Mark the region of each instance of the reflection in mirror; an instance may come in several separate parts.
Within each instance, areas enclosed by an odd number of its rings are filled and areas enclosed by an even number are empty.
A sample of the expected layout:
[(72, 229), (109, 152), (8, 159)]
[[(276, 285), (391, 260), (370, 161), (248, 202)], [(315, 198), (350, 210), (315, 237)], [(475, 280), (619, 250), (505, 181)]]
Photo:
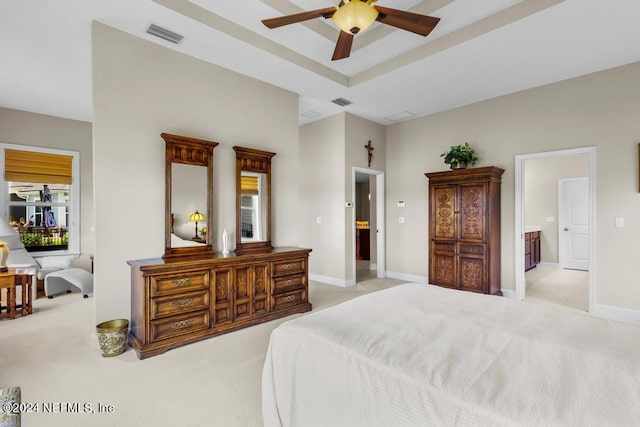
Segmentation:
[(267, 204), (266, 195), (268, 192), (266, 174), (242, 171), (241, 176), (241, 242), (257, 242), (266, 240), (266, 208)]
[(163, 259), (209, 255), (213, 253), (210, 235), (212, 231), (213, 193), (213, 150), (219, 143), (182, 136), (163, 133), (161, 135), (166, 144), (165, 157), (165, 248)]
[[(208, 215), (207, 208), (207, 169), (201, 166), (174, 163), (172, 166), (172, 202), (171, 211), (173, 215), (173, 234), (183, 240), (191, 240), (200, 243), (204, 243), (206, 234), (206, 224), (204, 222)], [(189, 219), (196, 211), (204, 215), (199, 220), (199, 224), (194, 221), (193, 222)], [(201, 234), (204, 228), (205, 234)]]
[(268, 251), (272, 250), (271, 241), (271, 159), (276, 153), (235, 146), (233, 148), (236, 154), (236, 254)]

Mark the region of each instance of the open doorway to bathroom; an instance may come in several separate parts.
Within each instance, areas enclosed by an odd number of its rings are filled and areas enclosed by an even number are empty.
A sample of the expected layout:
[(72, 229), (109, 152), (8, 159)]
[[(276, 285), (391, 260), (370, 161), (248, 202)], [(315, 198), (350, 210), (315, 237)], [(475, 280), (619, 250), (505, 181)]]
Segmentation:
[(354, 250), (353, 258), (356, 283), (378, 277), (385, 277), (384, 268), (384, 173), (376, 170), (353, 167), (353, 186), (354, 192), (353, 197), (354, 203), (353, 212), (354, 242), (353, 246)]
[(595, 148), (586, 148), (531, 154), (516, 157), (516, 298), (564, 306), (582, 311), (591, 311), (592, 301), (592, 271), (594, 248), (593, 238), (595, 203)]

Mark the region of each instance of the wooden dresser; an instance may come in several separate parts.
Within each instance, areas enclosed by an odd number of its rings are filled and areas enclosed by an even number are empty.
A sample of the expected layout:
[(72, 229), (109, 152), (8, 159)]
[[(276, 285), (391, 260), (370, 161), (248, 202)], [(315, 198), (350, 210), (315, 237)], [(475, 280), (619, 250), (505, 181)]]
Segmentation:
[(169, 261), (159, 258), (129, 261), (132, 273), (131, 304), (131, 330), (129, 342), (140, 359), (162, 353), (170, 349), (211, 337), (293, 314), (309, 311), (313, 308), (308, 301), (308, 259), (311, 249), (291, 248), (275, 248), (268, 252), (243, 255), (230, 254), (226, 256), (218, 254), (201, 258), (180, 258)]
[(533, 231), (531, 232), (525, 232), (525, 261), (524, 259), (525, 272), (535, 267), (541, 262), (540, 231)]
[(482, 293), (502, 295), (500, 288), (500, 192), (501, 176), (505, 170), (495, 167), (481, 167), (424, 174), (429, 178), (429, 234), (430, 238), (429, 257), (429, 282), (435, 285)]

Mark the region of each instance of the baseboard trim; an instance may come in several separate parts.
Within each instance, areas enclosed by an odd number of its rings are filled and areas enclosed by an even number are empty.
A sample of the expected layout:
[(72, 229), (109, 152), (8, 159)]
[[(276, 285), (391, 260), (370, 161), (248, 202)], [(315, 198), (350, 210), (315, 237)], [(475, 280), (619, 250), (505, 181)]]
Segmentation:
[(501, 289), (503, 296), (507, 298), (514, 299), (516, 298), (515, 290), (507, 289)]
[(550, 267), (553, 267), (560, 268), (560, 264), (559, 263), (547, 262), (540, 262), (538, 265)]
[(635, 323), (640, 323), (640, 311), (618, 307), (605, 305), (601, 304), (594, 304), (593, 311), (590, 313), (596, 316), (601, 317), (613, 320), (623, 321)]
[(309, 274), (309, 280), (323, 283), (336, 286), (343, 287), (353, 286), (355, 283), (354, 279), (347, 280), (326, 276), (314, 274)]
[(395, 272), (391, 271), (387, 271), (385, 277), (409, 282), (422, 283), (428, 283), (428, 277), (403, 273)]

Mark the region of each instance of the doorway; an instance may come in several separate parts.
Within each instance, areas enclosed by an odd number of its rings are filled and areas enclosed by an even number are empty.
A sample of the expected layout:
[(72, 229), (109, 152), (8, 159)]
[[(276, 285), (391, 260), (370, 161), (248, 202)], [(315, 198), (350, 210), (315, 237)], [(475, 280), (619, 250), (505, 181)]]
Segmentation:
[[(595, 224), (595, 191), (596, 155), (595, 146), (515, 156), (515, 187), (515, 299), (534, 299), (568, 306), (591, 312), (594, 306)], [(525, 260), (525, 240), (531, 237), (529, 231), (540, 237), (541, 257), (540, 263), (532, 268)], [(583, 264), (571, 264), (587, 271), (570, 270), (565, 263), (566, 253), (573, 251), (570, 256)], [(573, 248), (563, 249), (564, 242), (573, 239)], [(580, 298), (570, 295), (582, 291)], [(574, 207), (562, 205), (573, 201)], [(575, 230), (575, 236), (570, 235)]]
[(384, 172), (367, 168), (353, 167), (352, 178), (352, 198), (354, 202), (351, 225), (353, 229), (352, 249), (353, 271), (354, 283), (375, 278), (385, 278), (384, 206)]

